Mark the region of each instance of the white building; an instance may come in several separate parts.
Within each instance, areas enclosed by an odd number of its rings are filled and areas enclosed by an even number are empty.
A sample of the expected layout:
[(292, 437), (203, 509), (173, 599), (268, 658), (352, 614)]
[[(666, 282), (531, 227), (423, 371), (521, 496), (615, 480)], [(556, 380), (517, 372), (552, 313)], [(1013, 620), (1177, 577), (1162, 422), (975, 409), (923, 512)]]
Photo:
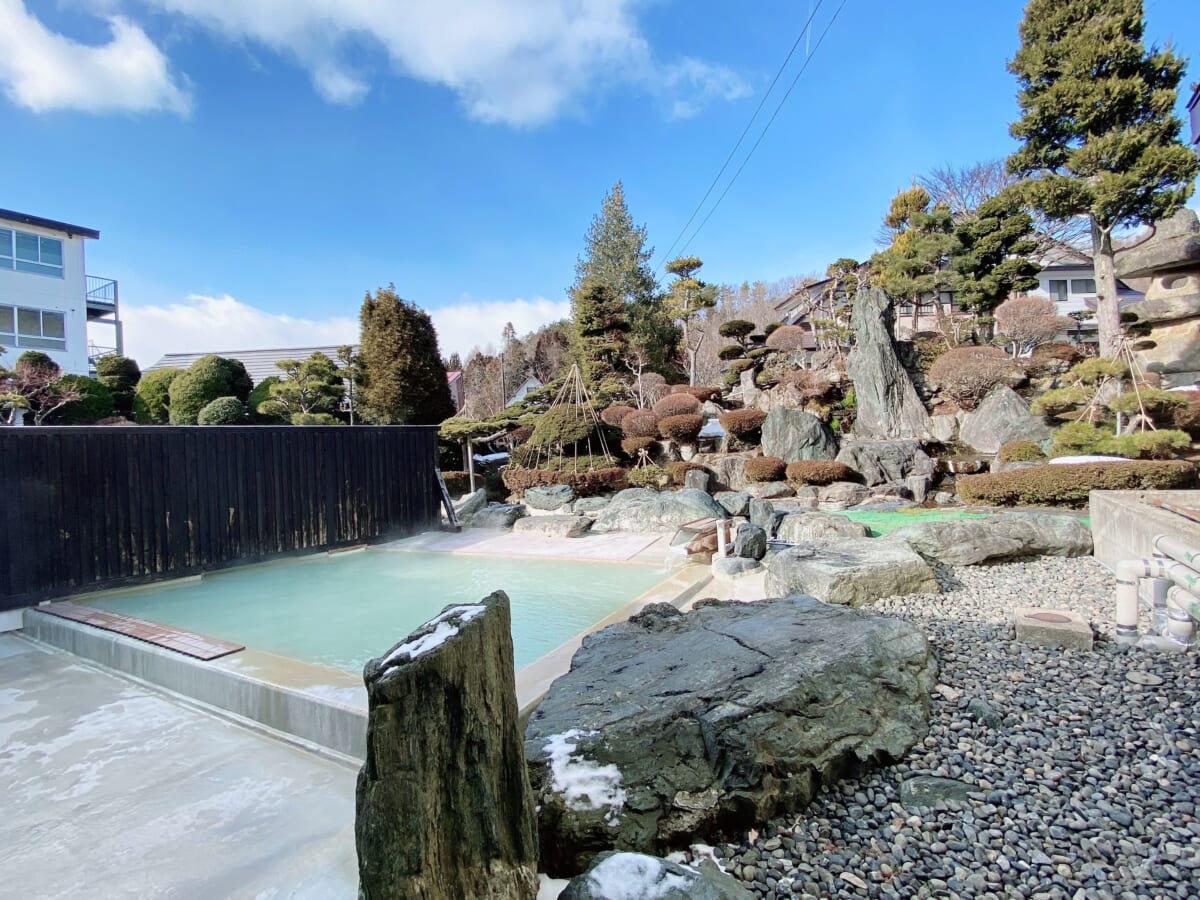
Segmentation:
[[(106, 352), (122, 351), (116, 280), (86, 275), (84, 240), (100, 238), (96, 230), (0, 208), (0, 346), (6, 351), (2, 363), (11, 366), (23, 350), (44, 351), (69, 374), (88, 374), (95, 357)], [(89, 345), (88, 322), (109, 325), (113, 328), (111, 346), (100, 348)]]

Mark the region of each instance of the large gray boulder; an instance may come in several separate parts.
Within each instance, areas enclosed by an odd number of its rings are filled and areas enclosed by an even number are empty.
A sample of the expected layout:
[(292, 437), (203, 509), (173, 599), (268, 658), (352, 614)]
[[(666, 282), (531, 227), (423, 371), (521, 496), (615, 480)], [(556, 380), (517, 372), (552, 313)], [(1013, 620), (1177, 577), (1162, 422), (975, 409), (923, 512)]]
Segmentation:
[(476, 604), (451, 605), (380, 657), (367, 662), (364, 672), (368, 703), (366, 759), (357, 779), (355, 830), (362, 900), (460, 900), (467, 897), (495, 900), (535, 900), (538, 883), (535, 820), (518, 723), (508, 597), (499, 590)]
[(455, 513), (460, 525), (469, 525), (473, 516), (488, 505), (488, 500), (486, 488), (481, 488), (464, 496), (454, 506)]
[(818, 488), (818, 508), (827, 511), (835, 511), (847, 509), (865, 502), (871, 497), (871, 491), (863, 485), (851, 482), (835, 482), (828, 485), (824, 485)]
[(766, 590), (769, 594), (809, 593), (826, 603), (862, 606), (882, 597), (938, 593), (940, 589), (933, 571), (923, 558), (902, 542), (890, 542), (875, 538), (836, 537), (806, 542), (778, 553), (767, 563)]
[(559, 895), (557, 900), (753, 900), (754, 896), (735, 879), (711, 864), (693, 867), (638, 853), (609, 851), (598, 855), (586, 872), (573, 878)]
[(714, 490), (727, 490), (740, 491), (748, 483), (745, 474), (746, 459), (759, 454), (752, 452), (740, 452), (738, 453), (696, 453), (690, 461), (702, 464), (713, 476), (713, 481), (710, 487)]
[(789, 483), (782, 481), (773, 481), (771, 482), (758, 482), (746, 484), (742, 492), (754, 499), (768, 500), (791, 497), (795, 495), (795, 490)]
[(732, 516), (744, 516), (748, 515), (751, 496), (745, 492), (737, 491), (722, 491), (714, 494), (714, 499)]
[(526, 516), (527, 512), (523, 504), (492, 504), (474, 513), (467, 524), (472, 528), (479, 529), (500, 530), (511, 529), (517, 520)]
[(726, 510), (707, 493), (693, 488), (661, 493), (646, 489), (630, 488), (615, 495), (609, 505), (597, 513), (591, 530), (596, 533), (619, 531), (643, 532), (672, 531), (686, 523), (707, 517), (728, 518)]
[(935, 463), (921, 448), (917, 440), (892, 440), (888, 441), (856, 441), (843, 443), (836, 459), (859, 473), (867, 486), (904, 482), (911, 475), (930, 476), (935, 472)]
[(892, 339), (894, 323), (891, 300), (883, 290), (878, 288), (864, 288), (859, 290), (854, 303), (851, 322), (856, 335), (856, 346), (849, 357), (848, 373), (854, 384), (857, 406), (854, 434), (859, 438), (882, 440), (896, 438), (927, 440), (932, 438), (929, 416), (907, 372), (900, 363)]
[(786, 462), (833, 459), (837, 452), (837, 441), (830, 429), (818, 418), (809, 412), (776, 406), (768, 413), (763, 425), (761, 445), (764, 455), (782, 458)]
[(867, 527), (844, 516), (811, 511), (787, 513), (779, 520), (774, 536), (779, 540), (791, 543), (798, 543), (827, 538), (846, 537), (869, 537), (869, 531)]
[(575, 492), (570, 485), (552, 485), (550, 486), (535, 486), (526, 489), (523, 494), (523, 500), (526, 506), (536, 510), (551, 512), (558, 511), (565, 506), (569, 506), (576, 496)]
[(633, 618), (585, 637), (568, 673), (557, 680), (527, 723), (525, 749), (539, 815), (541, 863), (551, 875), (579, 873), (599, 851), (615, 849), (655, 854), (693, 842), (696, 836), (742, 840), (747, 828), (798, 810), (810, 801), (821, 784), (858, 771), (861, 765), (897, 760), (928, 732), (928, 693), (934, 683), (935, 665), (924, 635), (909, 622), (823, 604), (806, 595), (747, 603), (713, 603), (683, 614), (668, 604), (654, 604)]
[(902, 542), (926, 559), (949, 565), (969, 565), (1041, 555), (1067, 557), (1085, 556), (1091, 554), (1093, 547), (1091, 531), (1079, 518), (1070, 515), (1026, 512), (1012, 512), (977, 518), (960, 518), (916, 523), (902, 527), (887, 536), (887, 540)]
[(548, 514), (519, 519), (513, 523), (513, 533), (530, 533), (553, 537), (578, 538), (590, 531), (593, 523), (590, 517), (582, 515), (569, 515)]
[(1017, 440), (1028, 440), (1039, 444), (1050, 439), (1051, 431), (1044, 418), (1031, 413), (1028, 404), (1011, 388), (1002, 384), (994, 387), (975, 410), (964, 417), (959, 437), (962, 442), (982, 453), (995, 454), (1005, 442)]
[(765, 557), (767, 550), (767, 534), (764, 528), (750, 523), (743, 523), (738, 526), (733, 544), (733, 556), (740, 558), (747, 558), (759, 561)]

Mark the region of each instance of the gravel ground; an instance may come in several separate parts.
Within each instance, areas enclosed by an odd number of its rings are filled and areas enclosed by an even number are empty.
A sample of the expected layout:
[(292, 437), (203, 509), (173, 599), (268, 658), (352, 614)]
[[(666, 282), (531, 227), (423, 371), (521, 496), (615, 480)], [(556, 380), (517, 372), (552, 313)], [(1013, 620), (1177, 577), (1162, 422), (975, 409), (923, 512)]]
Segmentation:
[[(801, 816), (775, 821), (742, 844), (715, 847), (720, 863), (763, 897), (855, 897), (1197, 898), (1200, 886), (1200, 652), (1169, 654), (1121, 648), (1112, 643), (1114, 580), (1093, 559), (1047, 559), (939, 572), (944, 594), (879, 600), (873, 609), (919, 623), (933, 644), (940, 666), (928, 737), (898, 764), (823, 789)], [(1092, 652), (1045, 650), (1012, 641), (1011, 608), (1025, 605), (1076, 610), (1091, 621), (1098, 637)], [(969, 792), (962, 800), (926, 800), (932, 807), (901, 803), (901, 783), (922, 776), (939, 776), (967, 783)]]

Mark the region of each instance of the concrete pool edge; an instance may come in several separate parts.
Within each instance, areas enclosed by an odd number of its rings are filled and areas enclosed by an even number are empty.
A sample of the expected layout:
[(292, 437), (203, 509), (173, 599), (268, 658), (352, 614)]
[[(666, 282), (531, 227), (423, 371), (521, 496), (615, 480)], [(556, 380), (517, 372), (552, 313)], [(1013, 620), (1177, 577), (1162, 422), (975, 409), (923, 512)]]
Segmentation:
[[(326, 750), (347, 762), (365, 759), (367, 714), (365, 688), (359, 675), (251, 648), (207, 663), (132, 638), (57, 617), (33, 607), (23, 610), (23, 633), (26, 637), (147, 684), (162, 689), (318, 750)], [(712, 578), (707, 566), (684, 566), (636, 598), (515, 673), (518, 706), (523, 723), (553, 680), (568, 671), (572, 655), (589, 633), (634, 615), (649, 603), (666, 602), (683, 609)]]

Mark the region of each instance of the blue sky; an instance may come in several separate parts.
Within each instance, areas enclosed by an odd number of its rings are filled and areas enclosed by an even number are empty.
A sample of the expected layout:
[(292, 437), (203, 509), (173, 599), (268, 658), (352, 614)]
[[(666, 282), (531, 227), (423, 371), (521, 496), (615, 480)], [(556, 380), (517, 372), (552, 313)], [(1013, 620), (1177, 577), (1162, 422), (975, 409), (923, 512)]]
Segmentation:
[[(120, 280), (130, 353), (147, 365), (164, 352), (337, 342), (353, 339), (363, 293), (386, 282), (434, 314), (446, 351), (496, 340), (507, 319), (522, 331), (562, 314), (584, 232), (610, 184), (622, 178), (631, 211), (661, 254), (671, 244), (733, 144), (817, 1), (728, 3), (715, 0), (465, 0), (408, 4), (355, 0), (0, 0), (0, 122), (1, 206), (98, 228), (103, 238), (88, 245), (88, 271)], [(713, 281), (767, 280), (819, 271), (836, 256), (867, 256), (891, 194), (934, 166), (986, 160), (1010, 152), (1015, 83), (1004, 67), (1016, 47), (1021, 0), (848, 0), (771, 129), (722, 205), (687, 249), (705, 260), (704, 276)], [(1146, 0), (1148, 38), (1200, 58), (1194, 0)], [(815, 12), (813, 46), (842, 0), (824, 0)], [(765, 108), (769, 112), (805, 57), (801, 48)]]

